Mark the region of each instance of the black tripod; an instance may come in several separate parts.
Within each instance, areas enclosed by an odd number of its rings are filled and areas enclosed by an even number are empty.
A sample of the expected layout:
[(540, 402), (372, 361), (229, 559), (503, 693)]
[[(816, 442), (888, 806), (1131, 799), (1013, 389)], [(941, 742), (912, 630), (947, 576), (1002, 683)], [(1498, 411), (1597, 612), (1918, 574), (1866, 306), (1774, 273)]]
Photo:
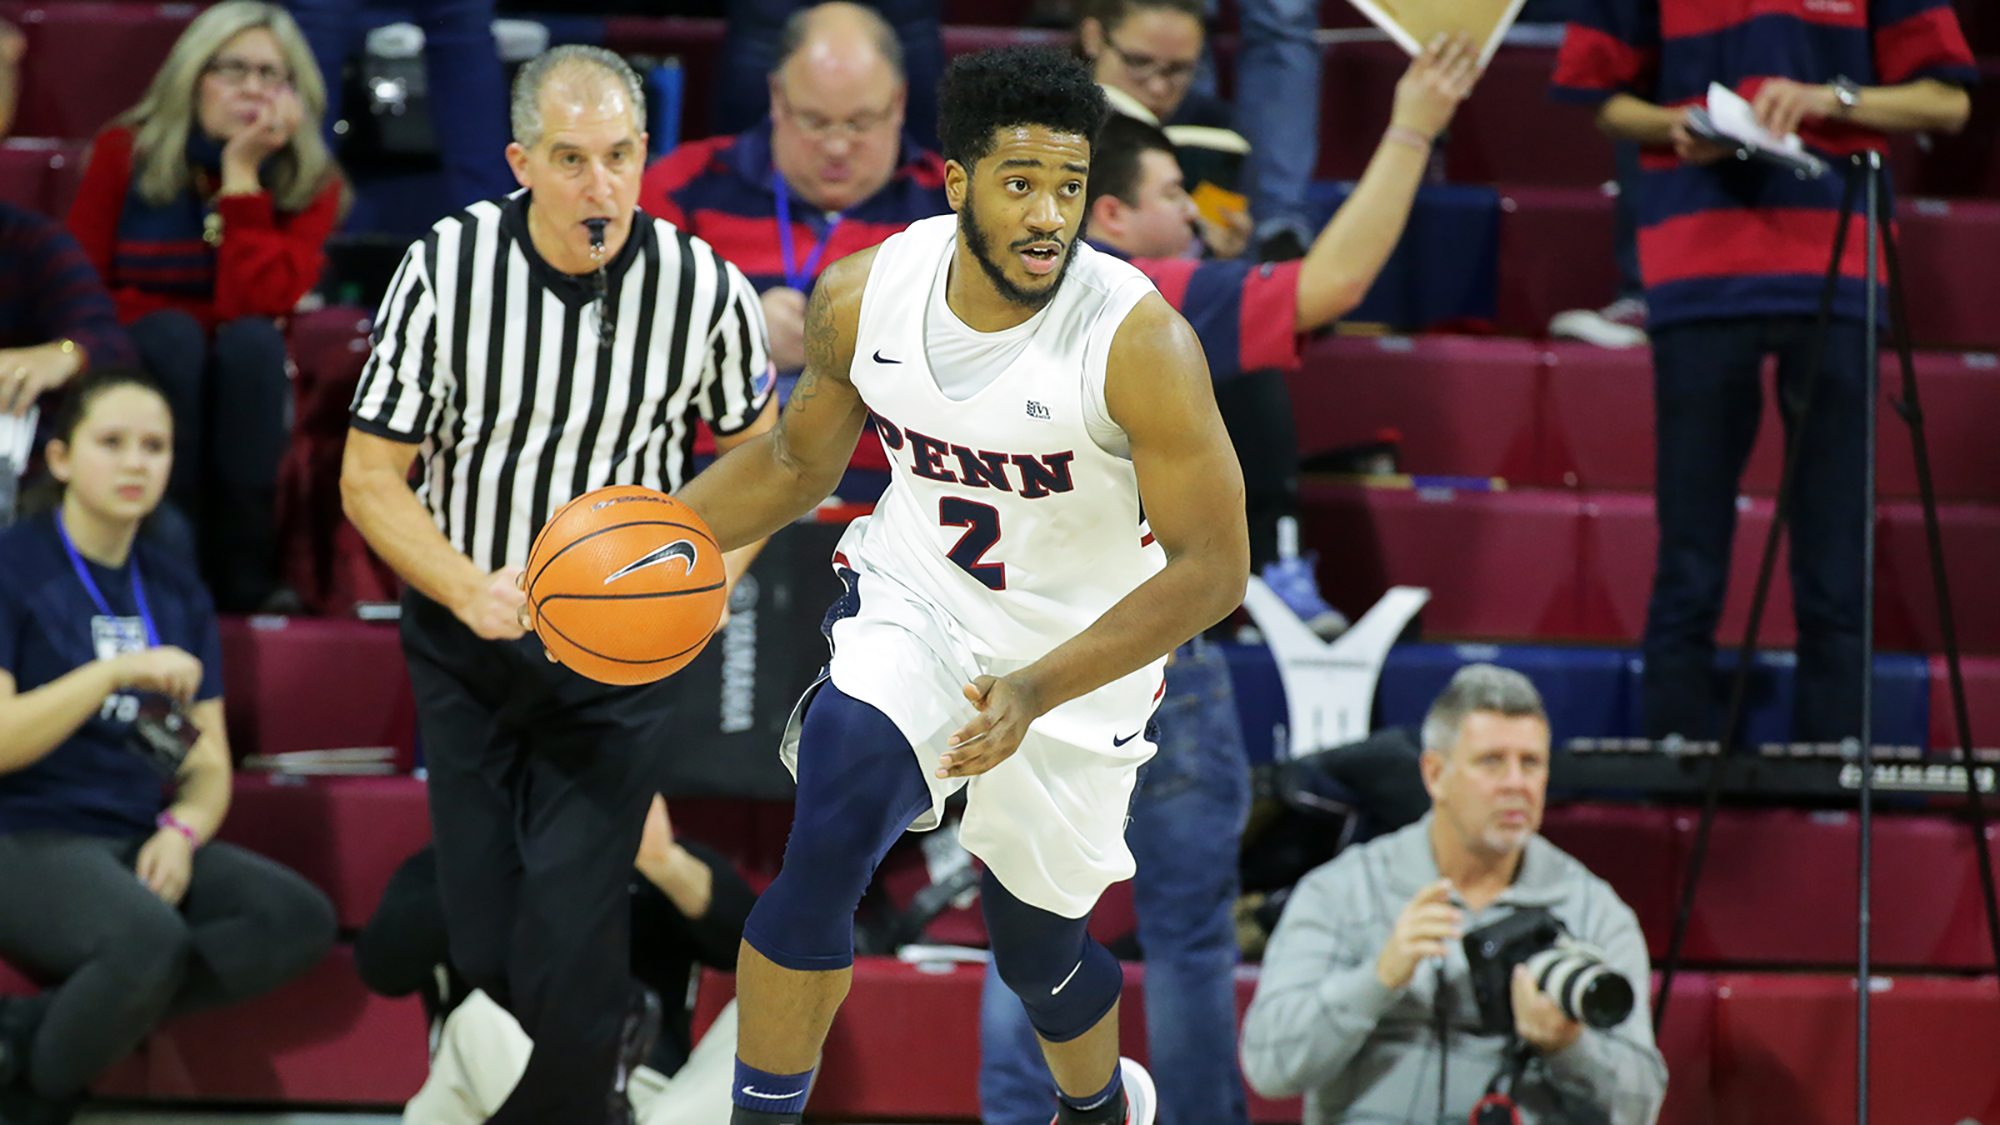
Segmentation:
[[(1891, 332), (1901, 371), (1901, 396), (1894, 405), (1910, 430), (1950, 684), (1959, 758), (1964, 770), (1971, 832), (1996, 970), (2000, 972), (2000, 910), (1986, 838), (1986, 816), (1973, 758), (1967, 707), (1923, 420), (1919, 404), (1900, 270), (1890, 219), (1883, 207), (1887, 174), (1879, 152), (1857, 155), (1844, 170), (1843, 194), (1802, 397), (1801, 424), (1810, 416), (1814, 391), (1822, 374), (1840, 268), (1858, 198), (1865, 199), (1866, 253), (1864, 361), (1867, 402), (1865, 538), (1863, 555), (1861, 716), (1857, 760), (1859, 765), (1858, 1026), (1857, 1120), (1864, 1125), (1869, 1121), (1869, 1076), (1872, 853), (1875, 539), (1877, 438), (1873, 412), (1879, 391), (1880, 358), (1881, 270), (1885, 264)], [(1709, 763), (1703, 806), (1654, 1005), (1655, 1032), (1661, 1027), (1679, 966), (1720, 794), (1723, 759), (1737, 750), (1758, 636), (1775, 568), (1780, 530), (1787, 520), (1803, 442), (1795, 436), (1788, 447), (1775, 508), (1733, 677), (1719, 751)]]

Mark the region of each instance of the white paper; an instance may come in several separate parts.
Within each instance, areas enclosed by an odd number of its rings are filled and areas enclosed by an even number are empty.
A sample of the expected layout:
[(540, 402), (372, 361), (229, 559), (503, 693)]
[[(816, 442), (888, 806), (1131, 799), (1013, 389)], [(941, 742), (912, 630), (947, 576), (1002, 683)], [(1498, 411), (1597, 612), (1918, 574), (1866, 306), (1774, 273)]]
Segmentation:
[(34, 435), (38, 418), (38, 408), (32, 406), (25, 415), (21, 416), (0, 412), (0, 461), (9, 462), (16, 473), (24, 469), (32, 452)]
[(1716, 131), (1744, 143), (1775, 151), (1796, 154), (1804, 152), (1802, 142), (1796, 133), (1789, 134), (1782, 139), (1775, 137), (1759, 124), (1751, 103), (1725, 86), (1711, 81), (1707, 98), (1707, 113)]

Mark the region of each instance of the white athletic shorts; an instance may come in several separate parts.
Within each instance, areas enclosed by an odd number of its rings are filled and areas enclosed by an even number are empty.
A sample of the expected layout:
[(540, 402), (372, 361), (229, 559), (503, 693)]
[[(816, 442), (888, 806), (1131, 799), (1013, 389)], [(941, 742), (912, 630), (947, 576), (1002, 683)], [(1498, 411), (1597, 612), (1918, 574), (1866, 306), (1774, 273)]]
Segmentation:
[[(841, 691), (884, 712), (909, 741), (931, 790), (932, 808), (910, 827), (917, 832), (937, 827), (945, 800), (962, 786), (968, 792), (959, 841), (985, 864), (1012, 894), (1031, 905), (1072, 919), (1086, 916), (1107, 885), (1132, 877), (1135, 865), (1123, 837), (1137, 770), (1156, 751), (1148, 727), (1163, 688), (1164, 658), (1051, 711), (1034, 722), (1017, 751), (985, 774), (942, 780), (934, 774), (948, 738), (978, 714), (962, 692), (979, 675), (1005, 676), (1030, 662), (981, 656), (954, 623), (892, 578), (848, 563), (854, 573), (848, 603), (856, 611), (832, 624), (830, 676)], [(788, 728), (781, 754), (796, 778), (803, 702)]]

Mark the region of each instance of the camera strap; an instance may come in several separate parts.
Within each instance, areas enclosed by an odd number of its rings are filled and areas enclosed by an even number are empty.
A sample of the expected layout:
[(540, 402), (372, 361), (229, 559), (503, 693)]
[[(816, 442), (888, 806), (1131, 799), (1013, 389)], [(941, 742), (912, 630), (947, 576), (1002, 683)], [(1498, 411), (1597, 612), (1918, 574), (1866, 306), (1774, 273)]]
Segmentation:
[[(56, 526), (66, 553), (81, 583), (102, 615), (107, 618), (116, 618), (101, 590), (69, 535), (59, 512), (55, 516)], [(140, 567), (135, 547), (128, 560), (133, 598), (149, 647), (159, 647), (160, 641), (144, 592)]]
[(1519, 1110), (1511, 1095), (1517, 1088), (1530, 1056), (1530, 1047), (1516, 1035), (1510, 1035), (1508, 1045), (1504, 1048), (1502, 1063), (1488, 1084), (1484, 1095), (1474, 1107), (1468, 1119), (1470, 1125), (1521, 1125)]

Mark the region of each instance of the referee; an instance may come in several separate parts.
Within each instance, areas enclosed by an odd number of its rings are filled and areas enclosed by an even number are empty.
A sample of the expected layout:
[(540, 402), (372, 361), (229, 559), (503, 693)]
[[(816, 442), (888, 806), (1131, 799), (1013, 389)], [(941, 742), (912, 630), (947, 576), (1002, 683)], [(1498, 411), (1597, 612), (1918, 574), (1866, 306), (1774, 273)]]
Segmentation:
[[(755, 290), (704, 242), (635, 210), (646, 146), (640, 81), (619, 57), (596, 47), (558, 46), (523, 67), (512, 93), (510, 163), (524, 191), (447, 216), (407, 252), (377, 318), (375, 342), (353, 406), (341, 486), (347, 515), (406, 583), (401, 631), (416, 696), (452, 962), (513, 1014), (536, 1043), (524, 1075), (491, 1122), (578, 1125), (630, 1120), (621, 1087), (650, 1015), (629, 982), (628, 879), (671, 725), (678, 680), (637, 687), (602, 686), (550, 661), (517, 619), (525, 598), (516, 583), (533, 537), (553, 510), (584, 491), (623, 482), (671, 492), (686, 480), (697, 417), (708, 422), (724, 451), (774, 424), (765, 331)], [(421, 453), (423, 483), (412, 493), (407, 470)]]

